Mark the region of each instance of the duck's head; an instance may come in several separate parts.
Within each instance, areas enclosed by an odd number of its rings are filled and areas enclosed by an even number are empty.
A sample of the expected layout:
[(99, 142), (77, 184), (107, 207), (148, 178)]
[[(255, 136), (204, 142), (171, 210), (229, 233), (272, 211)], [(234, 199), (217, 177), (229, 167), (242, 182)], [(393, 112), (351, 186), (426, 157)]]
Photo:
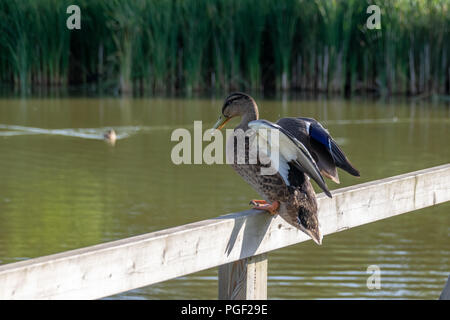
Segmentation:
[(114, 145), (117, 139), (115, 131), (113, 129), (109, 129), (104, 135), (104, 138), (109, 144)]
[(247, 123), (250, 121), (258, 119), (258, 109), (255, 101), (250, 95), (240, 92), (236, 92), (229, 95), (225, 100), (219, 118), (213, 128), (214, 129), (219, 129), (223, 128), (228, 121), (234, 117), (239, 116), (243, 117)]
[(319, 223), (317, 216), (317, 214), (313, 214), (304, 208), (300, 208), (297, 220), (298, 225), (297, 225), (299, 229), (311, 237), (314, 242), (319, 245), (322, 245), (323, 236), (320, 230)]

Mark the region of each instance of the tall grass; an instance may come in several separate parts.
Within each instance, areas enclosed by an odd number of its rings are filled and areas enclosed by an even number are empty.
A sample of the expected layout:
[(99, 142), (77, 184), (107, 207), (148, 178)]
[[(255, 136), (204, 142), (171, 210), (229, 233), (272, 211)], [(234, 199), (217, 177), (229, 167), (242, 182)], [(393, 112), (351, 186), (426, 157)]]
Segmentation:
[(300, 8), (301, 8), (296, 0), (287, 0), (283, 1), (271, 1), (270, 6), (268, 19), (271, 38), (274, 52), (276, 83), (276, 88), (285, 90), (289, 88), (288, 80), (289, 64), (290, 66), (292, 48), (294, 44), (293, 39), (296, 29)]
[[(208, 89), (225, 90), (237, 89), (244, 90), (289, 89), (348, 94), (371, 91), (383, 94), (396, 93), (417, 95), (431, 92), (450, 94), (450, 0), (245, 0), (78, 0), (1, 0), (0, 5), (0, 82), (10, 84), (24, 93), (37, 86), (55, 86), (86, 85), (125, 93), (138, 91), (162, 92), (191, 91)], [(81, 30), (69, 30), (65, 27), (67, 6), (73, 3), (81, 6)], [(368, 30), (366, 8), (371, 4), (377, 4), (381, 9), (381, 29)]]
[(240, 24), (240, 28), (237, 30), (246, 30), (239, 35), (242, 49), (242, 63), (244, 75), (244, 78), (248, 80), (247, 86), (255, 90), (261, 88), (261, 44), (263, 37), (264, 28), (267, 22), (268, 16), (270, 9), (268, 0), (250, 0), (246, 1), (238, 2), (238, 14), (236, 19)]
[(176, 6), (172, 0), (153, 0), (147, 2), (143, 14), (143, 21), (145, 25), (142, 38), (142, 62), (145, 69), (143, 77), (147, 85), (146, 87), (155, 90), (165, 90), (169, 89), (174, 92), (175, 87), (177, 56), (177, 43), (178, 25), (173, 25), (177, 18)]
[(58, 12), (64, 12), (70, 3), (64, 0), (51, 0), (29, 1), (24, 0), (10, 1), (0, 1), (0, 56), (2, 68), (1, 72), (3, 80), (9, 79), (19, 87), (22, 92), (27, 92), (32, 85), (67, 85), (70, 33), (65, 27), (66, 17)]

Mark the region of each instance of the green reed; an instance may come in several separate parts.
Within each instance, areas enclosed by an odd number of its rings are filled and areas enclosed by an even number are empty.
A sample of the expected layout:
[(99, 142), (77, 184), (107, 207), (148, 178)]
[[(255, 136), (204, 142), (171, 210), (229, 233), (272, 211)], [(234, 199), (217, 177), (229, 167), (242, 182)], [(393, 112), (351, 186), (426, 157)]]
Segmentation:
[[(357, 92), (417, 94), (429, 93), (450, 94), (450, 2), (446, 0), (252, 0), (81, 0), (77, 1), (55, 0), (2, 0), (0, 4), (0, 82), (14, 86), (24, 93), (37, 86), (54, 86), (87, 85), (123, 93), (136, 91), (167, 92), (203, 90), (207, 89), (232, 90), (290, 89), (351, 94)], [(81, 6), (81, 30), (68, 30), (65, 26), (67, 6), (72, 3)], [(371, 4), (377, 4), (381, 9), (381, 29), (368, 30), (366, 8)]]
[(178, 25), (176, 25), (177, 15), (176, 8), (173, 1), (169, 0), (153, 0), (147, 2), (143, 13), (144, 33), (142, 39), (142, 56), (137, 58), (142, 60), (145, 69), (143, 78), (150, 87), (159, 90), (174, 89), (175, 85), (175, 78), (177, 51), (177, 43)]

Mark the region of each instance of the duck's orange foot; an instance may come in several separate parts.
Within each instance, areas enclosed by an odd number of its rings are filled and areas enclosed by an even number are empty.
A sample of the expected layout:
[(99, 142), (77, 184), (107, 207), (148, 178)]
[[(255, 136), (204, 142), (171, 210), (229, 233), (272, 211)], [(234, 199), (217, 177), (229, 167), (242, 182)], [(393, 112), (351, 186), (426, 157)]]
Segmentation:
[(267, 201), (263, 200), (258, 200), (255, 199), (251, 200), (249, 204), (252, 205), (257, 206), (261, 205), (268, 204)]
[(272, 215), (275, 215), (279, 213), (277, 211), (280, 205), (279, 201), (275, 201), (271, 204), (268, 203), (264, 200), (253, 200), (249, 202), (251, 203), (249, 204), (253, 205), (252, 209), (263, 210), (268, 212)]

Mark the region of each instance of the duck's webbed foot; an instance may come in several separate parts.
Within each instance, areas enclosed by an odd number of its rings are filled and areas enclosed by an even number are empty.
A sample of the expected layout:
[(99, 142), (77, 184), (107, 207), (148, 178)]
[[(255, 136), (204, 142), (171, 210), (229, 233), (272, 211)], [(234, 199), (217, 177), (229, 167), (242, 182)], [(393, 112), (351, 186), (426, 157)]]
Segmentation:
[(252, 200), (251, 200), (249, 204), (254, 206), (265, 205), (263, 204), (268, 204), (266, 200), (258, 200), (254, 199)]
[(250, 205), (253, 205), (252, 209), (263, 210), (268, 212), (272, 215), (275, 215), (279, 213), (277, 212), (280, 205), (279, 201), (275, 201), (271, 204), (270, 204), (264, 200), (252, 200), (251, 202), (250, 200)]

